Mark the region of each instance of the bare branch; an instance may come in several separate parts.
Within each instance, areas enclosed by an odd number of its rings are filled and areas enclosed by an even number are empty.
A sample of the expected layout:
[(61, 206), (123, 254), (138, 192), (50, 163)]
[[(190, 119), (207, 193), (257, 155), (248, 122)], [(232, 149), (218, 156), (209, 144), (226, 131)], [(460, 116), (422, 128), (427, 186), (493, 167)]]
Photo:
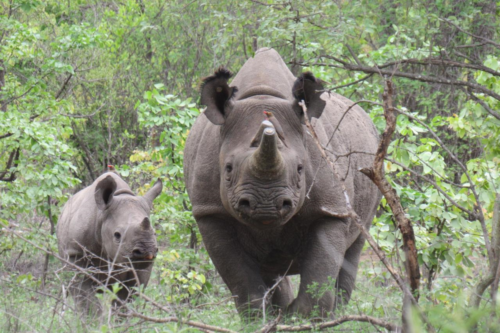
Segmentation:
[(3, 135), (0, 135), (0, 139), (3, 139), (9, 137), (13, 135), (13, 133), (7, 133)]
[(56, 101), (61, 96), (64, 91), (66, 87), (73, 75), (74, 74), (70, 73), (58, 92), (55, 97)]
[(126, 314), (122, 313), (117, 313), (118, 316), (128, 318), (133, 317), (140, 318), (147, 321), (151, 322), (160, 323), (167, 323), (174, 322), (205, 330), (217, 332), (228, 333), (236, 333), (238, 332), (227, 329), (189, 320), (182, 320), (176, 317), (159, 318), (146, 316), (134, 311), (132, 311)]
[(394, 92), (392, 82), (387, 80), (383, 95), (384, 115), (386, 119), (386, 127), (382, 135), (375, 157), (372, 168), (366, 168), (359, 171), (368, 176), (379, 189), (387, 200), (397, 222), (403, 236), (404, 249), (406, 254), (407, 272), (413, 294), (418, 300), (418, 295), (420, 283), (420, 273), (417, 255), (416, 243), (412, 225), (410, 220), (406, 216), (399, 197), (385, 177), (383, 168), (384, 166), (384, 160), (394, 132), (396, 127), (396, 114), (393, 105), (392, 97)]
[[(453, 182), (448, 180), (442, 175), (434, 168), (428, 163), (421, 158), (413, 151), (404, 147), (398, 147), (398, 149), (401, 149), (406, 151), (410, 153), (417, 158), (420, 162), (421, 163), (426, 166), (433, 171), (433, 173), (439, 177), (441, 181), (454, 186), (462, 188), (470, 188), (470, 186), (468, 185), (457, 184)], [(387, 158), (386, 159), (386, 160), (390, 160), (391, 162), (393, 161)]]
[(474, 217), (475, 213), (462, 206), (459, 204), (454, 200), (439, 186), (438, 186), (436, 182), (425, 176), (417, 172), (390, 158), (385, 157), (387, 158), (385, 159), (401, 167), (405, 170), (429, 183), (438, 191), (444, 196), (445, 196), (448, 201), (456, 207), (466, 213), (470, 215), (468, 216)]
[(479, 220), (481, 226), (490, 264), (492, 263), (494, 259), (488, 233), (482, 208), (476, 188), (465, 165), (454, 155), (443, 142), (437, 134), (426, 124), (422, 121), (416, 117), (404, 111), (394, 108), (395, 111), (406, 116), (411, 119), (417, 122), (421, 125), (425, 127), (429, 132), (436, 140), (439, 144), (459, 166), (467, 177), (470, 188), (473, 194), (476, 201), (475, 206), (475, 211), (473, 216)]
[(325, 145), (326, 146), (328, 146), (331, 142), (336, 132), (340, 126), (344, 118), (351, 109), (355, 106), (361, 103), (368, 102), (372, 102), (368, 100), (361, 100), (359, 101), (358, 101), (349, 106), (346, 110), (342, 115), (333, 132), (329, 139)]
[(458, 62), (456, 61), (439, 58), (426, 58), (424, 59), (404, 59), (392, 62), (387, 63), (383, 65), (379, 66), (379, 68), (384, 68), (405, 63), (409, 64), (424, 65), (439, 65), (443, 66), (452, 67), (464, 68), (482, 71), (489, 73), (495, 76), (500, 76), (500, 72), (494, 70), (490, 68), (485, 66), (467, 63)]
[(282, 280), (286, 278), (287, 274), (293, 263), (293, 259), (289, 265), (283, 276), (279, 276), (274, 285), (266, 291), (264, 295), (262, 300), (263, 318), (263, 324), (265, 324), (266, 320), (266, 301), (267, 303), (269, 297), (271, 297), (274, 292), (274, 291), (282, 281)]
[(315, 330), (321, 330), (338, 326), (346, 322), (356, 321), (357, 322), (366, 322), (378, 326), (385, 328), (392, 332), (401, 332), (401, 327), (374, 317), (363, 315), (347, 315), (339, 318), (335, 320), (322, 323), (316, 325), (314, 324), (302, 325), (296, 326), (280, 325), (276, 326), (278, 331), (291, 332), (310, 331)]
[(456, 28), (460, 31), (468, 35), (477, 39), (483, 40), (485, 42), (494, 46), (498, 48), (500, 48), (500, 44), (493, 41), (487, 38), (480, 36), (476, 35), (466, 31), (454, 23), (448, 20), (443, 18), (439, 18), (439, 20), (447, 23), (454, 26)]
[(487, 275), (478, 281), (474, 287), (472, 294), (470, 298), (470, 302), (475, 308), (479, 307), (484, 292), (492, 283), (494, 287), (491, 297), (494, 302), (493, 297), (496, 293), (498, 288), (498, 282), (500, 271), (500, 195), (497, 194), (493, 210), (492, 227), (492, 242), (495, 255), (494, 260), (490, 262), (489, 271)]
[(357, 64), (358, 66), (362, 66), (362, 64), (354, 52), (350, 45), (346, 44), (345, 45), (346, 47), (353, 58)]
[(458, 80), (445, 79), (443, 78), (427, 76), (419, 74), (403, 72), (399, 71), (383, 70), (384, 65), (382, 65), (377, 68), (366, 66), (361, 66), (347, 63), (337, 58), (330, 56), (322, 56), (331, 59), (342, 64), (343, 66), (325, 63), (300, 63), (301, 66), (320, 66), (338, 68), (353, 71), (360, 71), (369, 74), (378, 74), (385, 75), (389, 77), (395, 76), (396, 77), (401, 77), (423, 82), (466, 87), (483, 93), (500, 101), (500, 95), (489, 89), (488, 89), (483, 86), (473, 82)]
[[(16, 173), (15, 171), (9, 171), (12, 167), (17, 167), (20, 154), (20, 148), (17, 148), (12, 151), (10, 155), (4, 171), (0, 172), (0, 181), (11, 182), (15, 181), (16, 179)], [(10, 172), (10, 176), (6, 177), (7, 173), (9, 173)]]
[(277, 331), (277, 326), (280, 321), (281, 321), (282, 317), (282, 311), (283, 310), (279, 309), (278, 315), (275, 319), (270, 321), (270, 322), (261, 329), (256, 332), (257, 333), (272, 333)]
[(494, 117), (500, 120), (500, 114), (492, 109), (482, 100), (476, 96), (472, 93), (471, 92), (467, 92), (471, 99), (478, 103), (490, 114)]
[(329, 92), (342, 88), (350, 86), (366, 80), (372, 76), (374, 75), (372, 74), (368, 74), (368, 75), (360, 79), (353, 82), (338, 86), (336, 86), (327, 90)]

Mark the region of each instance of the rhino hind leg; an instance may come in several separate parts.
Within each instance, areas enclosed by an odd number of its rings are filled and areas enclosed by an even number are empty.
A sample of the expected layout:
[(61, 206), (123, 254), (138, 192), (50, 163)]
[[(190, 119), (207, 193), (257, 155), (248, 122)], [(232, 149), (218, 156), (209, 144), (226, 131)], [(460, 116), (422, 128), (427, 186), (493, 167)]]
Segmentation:
[(336, 293), (334, 309), (340, 306), (345, 305), (349, 302), (351, 295), (354, 286), (358, 268), (361, 253), (364, 245), (365, 239), (360, 235), (347, 251), (346, 251), (342, 265), (342, 267), (339, 273), (336, 283)]

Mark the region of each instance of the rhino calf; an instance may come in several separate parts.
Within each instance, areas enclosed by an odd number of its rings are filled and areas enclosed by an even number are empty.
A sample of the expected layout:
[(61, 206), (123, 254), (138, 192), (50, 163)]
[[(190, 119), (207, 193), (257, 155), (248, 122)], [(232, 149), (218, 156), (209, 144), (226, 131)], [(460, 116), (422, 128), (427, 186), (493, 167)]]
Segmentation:
[(93, 184), (80, 191), (70, 198), (63, 208), (57, 227), (58, 248), (60, 256), (81, 267), (89, 269), (90, 275), (86, 275), (76, 284), (72, 284), (70, 291), (75, 300), (77, 307), (84, 311), (99, 312), (100, 306), (95, 296), (96, 287), (103, 285), (107, 286), (117, 282), (122, 287), (117, 296), (122, 300), (126, 300), (130, 295), (130, 288), (140, 284), (146, 286), (150, 277), (154, 259), (158, 250), (154, 231), (151, 225), (149, 217), (154, 199), (161, 193), (162, 184), (159, 179), (150, 190), (143, 196), (136, 196), (125, 182), (116, 173), (106, 172), (95, 180)]

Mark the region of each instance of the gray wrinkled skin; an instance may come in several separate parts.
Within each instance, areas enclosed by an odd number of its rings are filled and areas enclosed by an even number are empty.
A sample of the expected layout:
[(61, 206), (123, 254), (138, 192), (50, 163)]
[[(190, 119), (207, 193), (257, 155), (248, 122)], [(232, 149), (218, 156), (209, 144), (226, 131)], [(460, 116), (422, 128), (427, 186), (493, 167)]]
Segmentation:
[[(334, 178), (303, 123), (303, 116), (292, 91), (296, 79), (274, 49), (261, 49), (239, 71), (230, 86), (239, 88), (237, 94), (223, 104), (223, 109), (213, 108), (216, 98), (206, 91), (220, 92), (219, 81), (213, 81), (216, 87), (206, 80), (202, 89), (202, 102), (208, 106), (206, 111), (198, 117), (189, 135), (185, 150), (184, 168), (186, 185), (193, 207), (193, 214), (197, 222), (207, 250), (217, 269), (233, 295), (237, 296), (236, 305), (240, 313), (260, 309), (265, 291), (274, 284), (277, 278), (284, 275), (300, 274), (301, 280), (298, 296), (294, 297), (288, 277), (282, 280), (271, 301), (273, 306), (283, 308), (289, 313), (297, 313), (308, 316), (317, 304), (323, 317), (329, 316), (337, 305), (348, 302), (353, 289), (360, 255), (365, 241), (356, 226), (346, 216), (346, 204), (338, 181)], [(338, 159), (336, 163), (341, 176), (345, 178), (345, 183), (353, 207), (368, 229), (382, 196), (368, 178), (359, 172), (360, 168), (371, 166), (378, 143), (378, 135), (370, 117), (358, 106), (354, 106), (345, 117), (327, 148), (338, 156), (354, 151), (370, 154), (355, 153)], [(337, 94), (317, 93), (315, 97), (309, 94), (308, 113), (314, 116), (312, 123), (322, 143), (326, 144), (342, 115), (353, 102)], [(264, 110), (272, 112), (281, 125), (286, 146), (275, 136), (266, 137), (261, 130)], [(319, 285), (329, 283), (329, 278), (336, 280), (336, 286), (322, 295), (313, 295), (306, 292), (308, 285), (315, 282)], [(263, 159), (254, 157), (264, 141), (279, 151), (278, 155), (268, 155)], [(280, 160), (273, 167), (264, 166), (269, 158)]]
[[(103, 283), (112, 284), (116, 282), (122, 282), (128, 287), (138, 286), (133, 270), (114, 267), (109, 267), (108, 262), (131, 265), (136, 272), (139, 284), (146, 286), (150, 277), (153, 261), (156, 256), (157, 248), (155, 233), (149, 220), (150, 211), (154, 200), (162, 191), (162, 183), (158, 180), (154, 185), (143, 197), (135, 196), (128, 185), (116, 174), (112, 172), (107, 172), (97, 178), (93, 184), (80, 191), (70, 198), (63, 208), (57, 226), (57, 233), (59, 252), (60, 256), (84, 268), (99, 268), (104, 272), (111, 271), (112, 278), (108, 278), (108, 274), (96, 274), (92, 276)], [(78, 283), (73, 285), (70, 290), (78, 306), (84, 311), (99, 312), (99, 304), (95, 296), (95, 289), (99, 284), (88, 277), (84, 277)], [(129, 296), (129, 292), (125, 287), (117, 293), (120, 299), (125, 301)]]

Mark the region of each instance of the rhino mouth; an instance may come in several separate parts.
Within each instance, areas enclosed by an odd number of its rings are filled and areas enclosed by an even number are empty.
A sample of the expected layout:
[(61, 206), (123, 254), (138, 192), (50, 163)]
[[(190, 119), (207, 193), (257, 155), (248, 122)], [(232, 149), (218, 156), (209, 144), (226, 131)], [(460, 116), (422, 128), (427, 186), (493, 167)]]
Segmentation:
[(158, 252), (158, 248), (156, 246), (152, 247), (146, 247), (138, 245), (131, 251), (131, 253), (127, 256), (134, 264), (138, 263), (147, 262), (152, 262), (156, 257)]
[(262, 210), (256, 209), (252, 209), (249, 207), (245, 207), (240, 204), (237, 210), (239, 219), (244, 223), (252, 226), (258, 228), (271, 228), (280, 226), (284, 224), (292, 217), (293, 213), (293, 204), (291, 203), (278, 210), (276, 209), (266, 209)]

